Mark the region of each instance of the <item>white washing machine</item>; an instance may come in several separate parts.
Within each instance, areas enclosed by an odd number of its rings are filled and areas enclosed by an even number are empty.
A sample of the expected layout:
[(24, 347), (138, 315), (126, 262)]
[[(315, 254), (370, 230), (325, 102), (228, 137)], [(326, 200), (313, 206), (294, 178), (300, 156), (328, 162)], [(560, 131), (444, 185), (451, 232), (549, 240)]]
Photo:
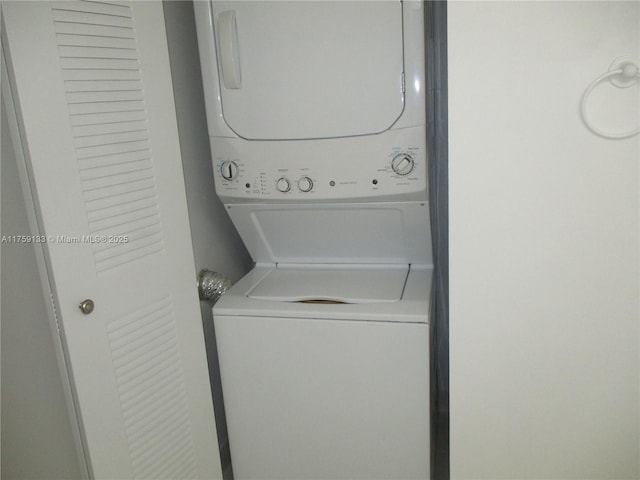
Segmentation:
[(238, 479), (261, 478), (318, 479), (428, 478), (430, 469), (429, 312), (432, 266), (427, 180), (423, 13), (421, 1), (194, 2), (217, 192), (257, 266), (218, 301), (213, 311), (234, 476)]

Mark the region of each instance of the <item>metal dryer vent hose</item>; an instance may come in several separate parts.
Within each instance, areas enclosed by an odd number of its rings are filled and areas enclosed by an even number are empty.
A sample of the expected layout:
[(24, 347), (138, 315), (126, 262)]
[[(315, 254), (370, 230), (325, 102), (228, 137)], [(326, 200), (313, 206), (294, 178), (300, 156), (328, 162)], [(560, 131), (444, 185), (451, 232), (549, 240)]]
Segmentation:
[(198, 291), (200, 300), (209, 302), (213, 306), (218, 300), (232, 285), (231, 281), (223, 275), (217, 272), (206, 269), (202, 269), (198, 275)]

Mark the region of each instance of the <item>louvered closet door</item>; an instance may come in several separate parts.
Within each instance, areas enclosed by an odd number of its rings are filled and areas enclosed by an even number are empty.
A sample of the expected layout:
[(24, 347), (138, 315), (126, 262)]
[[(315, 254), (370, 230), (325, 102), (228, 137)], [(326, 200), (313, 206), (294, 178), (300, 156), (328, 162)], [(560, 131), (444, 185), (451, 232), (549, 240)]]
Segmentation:
[[(221, 478), (217, 441), (200, 318), (162, 10), (161, 2), (3, 2), (8, 66), (22, 128), (23, 142), (42, 235), (48, 236), (45, 248), (60, 334), (65, 351), (92, 477), (101, 478)], [(87, 298), (94, 300), (96, 310), (86, 316), (77, 306)]]

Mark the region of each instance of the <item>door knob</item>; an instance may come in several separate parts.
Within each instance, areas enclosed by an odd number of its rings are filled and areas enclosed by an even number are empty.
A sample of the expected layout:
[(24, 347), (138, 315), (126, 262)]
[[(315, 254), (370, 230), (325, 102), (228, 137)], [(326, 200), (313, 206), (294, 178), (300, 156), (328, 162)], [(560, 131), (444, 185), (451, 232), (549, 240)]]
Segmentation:
[(79, 307), (83, 314), (87, 315), (93, 312), (95, 306), (93, 300), (89, 299), (86, 299), (80, 303)]

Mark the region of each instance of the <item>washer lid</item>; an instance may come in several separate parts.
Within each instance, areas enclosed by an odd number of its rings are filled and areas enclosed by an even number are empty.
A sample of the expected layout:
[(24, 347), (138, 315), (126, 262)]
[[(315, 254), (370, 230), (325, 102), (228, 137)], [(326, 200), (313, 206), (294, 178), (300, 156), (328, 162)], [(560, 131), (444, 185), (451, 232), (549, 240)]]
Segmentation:
[(401, 115), (404, 107), (403, 76), (403, 26), (401, 1), (234, 1), (212, 2), (223, 118), (228, 126), (240, 137), (257, 140), (330, 138), (379, 133), (391, 127)]
[(386, 303), (399, 301), (402, 297), (409, 268), (408, 265), (363, 266), (365, 265), (332, 267), (312, 265), (306, 266), (297, 265), (279, 266), (264, 278), (248, 293), (248, 297), (256, 299), (285, 302), (356, 304), (365, 303)]

